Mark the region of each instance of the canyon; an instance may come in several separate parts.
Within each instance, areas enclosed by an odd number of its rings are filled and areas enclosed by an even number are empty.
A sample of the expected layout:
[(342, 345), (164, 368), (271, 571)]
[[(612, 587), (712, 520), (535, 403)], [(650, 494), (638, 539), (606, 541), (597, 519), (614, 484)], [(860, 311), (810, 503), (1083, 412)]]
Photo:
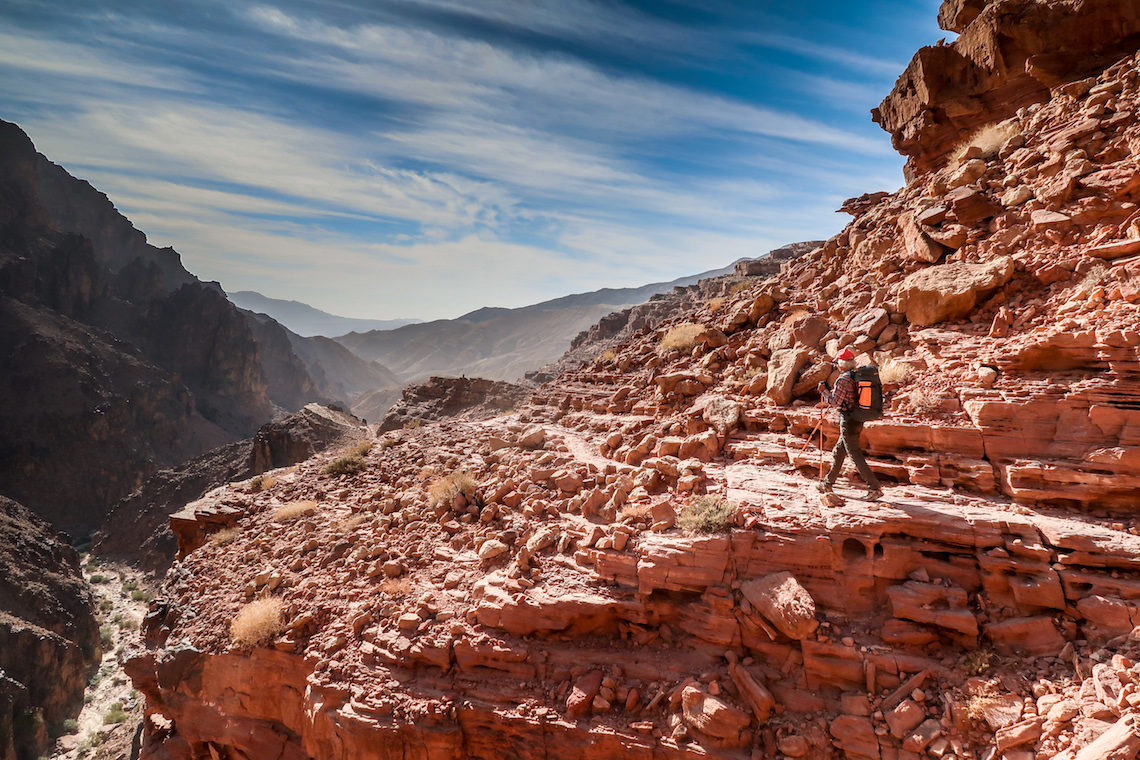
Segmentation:
[[(742, 268), (600, 323), (575, 340), (577, 356), (532, 376), (539, 386), (509, 407), (459, 403), (472, 390), (440, 383), (406, 394), (404, 420), (366, 441), (269, 473), (273, 484), (240, 479), (211, 490), (170, 517), (179, 550), (126, 670), (147, 701), (141, 756), (160, 758), (697, 758), (808, 758), (982, 760), (1134, 758), (1140, 750), (1140, 524), (1135, 517), (1140, 343), (1140, 65), (1135, 8), (1112, 0), (945, 0), (938, 20), (959, 39), (920, 51), (876, 114), (908, 161), (906, 186), (850, 199), (842, 208), (854, 218), (838, 236), (782, 260), (778, 273)], [(836, 378), (831, 358), (844, 346), (880, 368), (888, 395), (887, 416), (865, 428), (862, 443), (886, 493), (880, 503), (861, 500), (856, 479), (822, 495), (814, 486), (838, 429), (819, 404), (818, 385)]]

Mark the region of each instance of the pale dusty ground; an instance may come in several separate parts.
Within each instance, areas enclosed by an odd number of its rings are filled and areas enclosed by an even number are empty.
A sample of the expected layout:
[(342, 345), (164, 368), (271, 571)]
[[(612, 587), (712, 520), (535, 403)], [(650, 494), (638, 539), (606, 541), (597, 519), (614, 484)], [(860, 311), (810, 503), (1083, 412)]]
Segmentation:
[[(90, 678), (76, 733), (60, 737), (50, 760), (76, 760), (80, 758), (129, 758), (132, 740), (142, 716), (143, 698), (133, 688), (122, 670), (122, 663), (130, 646), (138, 640), (139, 626), (146, 611), (150, 590), (145, 575), (128, 566), (94, 559), (84, 554), (83, 576), (92, 584), (103, 641), (103, 657), (96, 675)], [(116, 703), (126, 715), (120, 722), (104, 723)], [(92, 582), (101, 576), (105, 582)]]

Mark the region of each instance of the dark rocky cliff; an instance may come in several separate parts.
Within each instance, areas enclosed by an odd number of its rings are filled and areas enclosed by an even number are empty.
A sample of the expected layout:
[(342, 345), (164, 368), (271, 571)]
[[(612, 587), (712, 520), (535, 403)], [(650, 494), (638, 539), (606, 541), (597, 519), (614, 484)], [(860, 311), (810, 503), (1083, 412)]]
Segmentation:
[(109, 508), (159, 468), (175, 465), (230, 441), (251, 436), (265, 423), (320, 397), (300, 360), (281, 359), (269, 379), (261, 346), (246, 320), (214, 284), (202, 283), (184, 269), (174, 250), (156, 248), (98, 191), (40, 156), (27, 136), (14, 124), (0, 123), (0, 490), (65, 530), (81, 535), (99, 525)]
[(77, 553), (42, 520), (17, 503), (0, 496), (0, 632), (0, 760), (39, 756), (46, 749), (48, 730), (77, 715), (82, 707), (88, 668), (100, 659), (99, 632), (90, 591), (82, 579)]

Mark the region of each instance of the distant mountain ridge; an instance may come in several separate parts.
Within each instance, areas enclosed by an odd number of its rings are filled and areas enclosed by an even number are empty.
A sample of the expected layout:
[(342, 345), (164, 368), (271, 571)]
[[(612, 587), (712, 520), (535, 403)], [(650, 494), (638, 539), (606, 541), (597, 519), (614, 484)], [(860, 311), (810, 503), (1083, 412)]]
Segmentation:
[(364, 332), (376, 330), (389, 330), (420, 322), (416, 319), (373, 320), (344, 317), (325, 312), (302, 302), (271, 298), (254, 291), (238, 291), (226, 294), (231, 302), (240, 308), (267, 315), (294, 333), (303, 337), (334, 337), (352, 332)]
[(569, 295), (521, 308), (484, 307), (452, 320), (440, 320), (409, 325), (392, 330), (348, 333), (334, 339), (365, 360), (378, 362), (408, 382), (436, 375), (481, 377), (494, 380), (516, 381), (529, 372), (556, 360), (565, 353), (574, 337), (606, 315), (644, 302), (654, 295), (690, 285), (704, 279), (730, 273), (734, 265), (666, 282), (660, 282), (632, 288), (607, 288), (591, 292)]

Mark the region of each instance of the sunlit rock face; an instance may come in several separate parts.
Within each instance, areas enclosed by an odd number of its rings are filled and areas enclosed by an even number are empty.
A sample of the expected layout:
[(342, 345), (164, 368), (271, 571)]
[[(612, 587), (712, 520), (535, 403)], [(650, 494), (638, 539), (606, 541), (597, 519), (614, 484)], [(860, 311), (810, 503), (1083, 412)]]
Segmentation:
[(944, 166), (951, 151), (964, 135), (1012, 116), (1019, 108), (1048, 101), (1059, 86), (1093, 76), (1135, 49), (1135, 36), (1140, 33), (1140, 9), (1133, 3), (1104, 0), (948, 0), (940, 7), (939, 26), (960, 36), (954, 41), (920, 49), (889, 95), (874, 112), (875, 120), (891, 133), (894, 147), (907, 158), (910, 171), (916, 175)]

